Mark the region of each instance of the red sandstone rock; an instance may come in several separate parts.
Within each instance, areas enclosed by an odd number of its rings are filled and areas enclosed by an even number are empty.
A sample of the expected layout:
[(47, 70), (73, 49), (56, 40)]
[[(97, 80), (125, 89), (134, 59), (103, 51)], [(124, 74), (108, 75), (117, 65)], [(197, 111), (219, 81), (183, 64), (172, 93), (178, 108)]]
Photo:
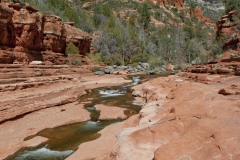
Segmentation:
[(128, 71), (124, 71), (120, 70), (121, 71), (114, 71), (113, 73), (116, 75), (127, 75), (128, 73)]
[(126, 119), (127, 117), (124, 113), (124, 111), (127, 109), (111, 106), (107, 106), (100, 104), (93, 106), (97, 109), (95, 110), (99, 110), (100, 112), (99, 120), (105, 120), (120, 119)]
[[(68, 43), (73, 42), (79, 49), (79, 53), (83, 55), (90, 52), (91, 38), (88, 34), (68, 24), (64, 24), (61, 18), (53, 15), (43, 14), (37, 10), (27, 4), (26, 6), (22, 6), (19, 4), (11, 2), (0, 2), (0, 16), (1, 14), (0, 23), (1, 32), (0, 35), (0, 49), (14, 51), (14, 53), (9, 56), (6, 56), (6, 51), (4, 55), (2, 50), (0, 53), (0, 59), (2, 59), (0, 63), (13, 63), (14, 61), (22, 63), (28, 63), (35, 60), (45, 61), (46, 60), (50, 61), (56, 64), (62, 64), (66, 62), (62, 60), (52, 60), (56, 58), (64, 59), (65, 48)], [(54, 54), (47, 54), (53, 56), (53, 58), (47, 58), (43, 56), (46, 52), (49, 53), (60, 53), (62, 56), (54, 56)], [(16, 51), (20, 54), (15, 54)], [(21, 58), (17, 57), (20, 55)], [(14, 54), (16, 56), (11, 56)]]
[(199, 21), (203, 22), (204, 23), (212, 23), (211, 19), (208, 17), (203, 16), (203, 14), (201, 9), (202, 8), (198, 6), (194, 9), (193, 14), (194, 16), (199, 19)]
[[(239, 115), (239, 99), (230, 99), (229, 97), (236, 95), (230, 95), (226, 97), (219, 95), (216, 91), (219, 87), (233, 84), (231, 88), (237, 88), (239, 85), (239, 77), (233, 77), (222, 79), (221, 83), (210, 85), (199, 83), (193, 83), (186, 81), (184, 81), (179, 84), (175, 81), (177, 77), (168, 77), (155, 79), (135, 87), (134, 88), (136, 93), (142, 97), (144, 97), (145, 92), (151, 93), (152, 92), (157, 94), (151, 94), (153, 97), (145, 104), (140, 112), (140, 119), (139, 124), (135, 127), (124, 129), (118, 136), (117, 142), (113, 150), (114, 152), (113, 159), (127, 159), (150, 160), (154, 159), (159, 160), (166, 159), (213, 159), (217, 158), (222, 160), (227, 159), (239, 159), (239, 153), (240, 151), (238, 146), (240, 139), (238, 132), (240, 131), (238, 125), (240, 124)], [(176, 95), (174, 99), (166, 99), (165, 96), (172, 92)], [(174, 91), (170, 89), (174, 87)]]
[(217, 39), (221, 37), (223, 35), (229, 35), (227, 36), (231, 37), (228, 41), (224, 43), (223, 48), (224, 49), (226, 50), (231, 49), (240, 51), (240, 49), (238, 45), (240, 41), (240, 35), (238, 30), (236, 30), (235, 25), (236, 25), (234, 21), (233, 22), (233, 17), (236, 12), (234, 11), (230, 11), (228, 14), (223, 16), (217, 23), (217, 28), (216, 37)]
[(221, 91), (220, 89), (218, 93), (220, 94), (227, 95), (232, 95), (236, 93), (232, 90), (228, 89), (221, 89)]
[(174, 66), (170, 63), (166, 66), (166, 70), (169, 71), (173, 71), (174, 70)]

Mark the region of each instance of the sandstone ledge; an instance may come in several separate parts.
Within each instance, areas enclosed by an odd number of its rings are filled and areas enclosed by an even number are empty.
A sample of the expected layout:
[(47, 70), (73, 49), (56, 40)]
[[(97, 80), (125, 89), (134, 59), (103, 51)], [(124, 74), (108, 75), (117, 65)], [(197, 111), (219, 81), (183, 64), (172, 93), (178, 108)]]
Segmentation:
[[(222, 95), (219, 91), (225, 88), (234, 88), (234, 93), (238, 93), (240, 86), (240, 77), (219, 77), (206, 75), (206, 80), (210, 83), (199, 83), (191, 81), (187, 77), (171, 76), (163, 78), (157, 78), (143, 84), (134, 87), (133, 95), (143, 97), (147, 103), (143, 107), (139, 114), (134, 116), (136, 122), (134, 126), (128, 126), (122, 130), (116, 129), (117, 131), (113, 133), (112, 128), (117, 128), (124, 123), (129, 123), (133, 120), (131, 118), (121, 123), (109, 126), (100, 132), (103, 135), (97, 140), (80, 145), (79, 150), (69, 157), (68, 160), (75, 159), (83, 160), (84, 159), (99, 159), (112, 160), (116, 159), (127, 160), (133, 160), (188, 159), (239, 159), (240, 147), (239, 149), (240, 135), (240, 130), (238, 126), (240, 125), (240, 107), (239, 109), (240, 100), (238, 94), (230, 94)], [(92, 147), (98, 148), (96, 152), (92, 153)], [(113, 138), (107, 139), (108, 135)]]
[[(62, 77), (69, 77), (64, 79), (55, 77), (56, 75), (52, 76), (30, 77), (27, 76), (23, 79), (29, 82), (41, 81), (45, 81), (44, 85), (40, 86), (33, 86), (29, 88), (17, 89), (18, 90), (0, 92), (1, 99), (0, 104), (0, 113), (2, 120), (6, 118), (6, 122), (0, 124), (0, 159), (4, 159), (8, 156), (13, 154), (20, 149), (25, 147), (37, 145), (43, 143), (47, 139), (35, 138), (25, 141), (24, 139), (35, 134), (44, 129), (85, 121), (90, 119), (89, 112), (84, 109), (84, 104), (78, 103), (75, 98), (71, 101), (65, 101), (64, 99), (68, 97), (75, 97), (85, 93), (84, 89), (91, 89), (106, 86), (113, 86), (131, 82), (130, 80), (125, 80), (124, 76), (120, 75), (106, 75), (100, 77), (86, 71), (86, 69), (83, 73), (81, 68), (66, 68), (62, 66), (64, 68), (57, 68), (50, 72), (53, 73), (60, 73)], [(18, 118), (10, 120), (7, 118), (11, 115), (14, 116), (18, 115)], [(56, 104), (52, 106), (47, 105), (47, 103)], [(25, 115), (25, 111), (31, 111), (31, 112)], [(35, 68), (42, 71), (41, 67), (37, 67)], [(12, 107), (6, 109), (7, 105)], [(11, 72), (11, 67), (7, 71)], [(24, 68), (19, 68), (20, 70), (24, 70)], [(50, 81), (54, 83), (46, 83)], [(55, 94), (57, 97), (53, 98)], [(42, 106), (49, 106), (46, 108)], [(42, 70), (45, 71), (46, 67)], [(70, 71), (74, 69), (74, 72)]]
[(127, 117), (124, 113), (124, 112), (126, 109), (114, 106), (107, 106), (100, 104), (93, 106), (97, 109), (95, 110), (99, 110), (100, 111), (100, 115), (98, 119), (98, 120), (102, 121), (100, 120), (106, 120), (121, 119), (126, 119)]

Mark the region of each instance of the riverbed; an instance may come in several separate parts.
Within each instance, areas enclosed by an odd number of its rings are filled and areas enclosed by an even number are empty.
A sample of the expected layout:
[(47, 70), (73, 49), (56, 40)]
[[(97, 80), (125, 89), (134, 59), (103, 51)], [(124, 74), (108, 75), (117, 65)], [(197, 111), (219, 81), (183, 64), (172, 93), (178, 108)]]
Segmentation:
[(134, 114), (138, 113), (141, 108), (139, 105), (133, 104), (134, 99), (131, 94), (132, 90), (130, 88), (140, 82), (140, 76), (132, 76), (133, 82), (129, 84), (125, 85), (118, 86), (112, 87), (105, 87), (89, 90), (88, 90), (86, 95), (81, 96), (77, 102), (85, 104), (84, 108), (90, 112), (90, 120), (88, 121), (67, 125), (62, 126), (54, 128), (46, 129), (36, 134), (38, 136), (45, 137), (49, 139), (47, 142), (40, 145), (36, 147), (22, 149), (12, 156), (5, 159), (9, 160), (13, 159), (18, 160), (61, 160), (66, 158), (76, 150), (80, 144), (99, 138), (101, 135), (97, 133), (105, 127), (109, 125), (114, 124), (123, 120), (124, 119), (116, 119), (101, 121), (98, 120), (99, 115), (99, 111), (93, 107), (97, 104), (103, 104), (107, 106), (115, 106), (125, 108), (127, 109), (125, 113), (128, 117)]

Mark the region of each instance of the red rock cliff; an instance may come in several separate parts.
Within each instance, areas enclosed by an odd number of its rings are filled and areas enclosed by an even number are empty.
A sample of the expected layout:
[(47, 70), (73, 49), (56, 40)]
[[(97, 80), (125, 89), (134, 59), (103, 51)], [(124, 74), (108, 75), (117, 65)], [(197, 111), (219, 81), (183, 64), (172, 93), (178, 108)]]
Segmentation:
[(230, 37), (227, 42), (224, 43), (223, 48), (224, 50), (231, 49), (240, 51), (240, 35), (239, 31), (235, 28), (235, 24), (236, 25), (233, 19), (234, 14), (236, 14), (235, 11), (231, 11), (226, 15), (222, 16), (220, 20), (217, 23), (217, 31), (216, 36), (217, 39), (222, 36), (225, 35)]
[(51, 61), (56, 64), (64, 63), (63, 53), (65, 52), (66, 45), (72, 41), (79, 49), (80, 54), (84, 55), (90, 51), (91, 40), (90, 36), (86, 33), (70, 25), (63, 22), (60, 17), (53, 15), (44, 14), (35, 9), (27, 4), (26, 6), (22, 6), (18, 3), (6, 2), (0, 2), (0, 27), (1, 31), (0, 36), (0, 63), (28, 63), (33, 60), (46, 60)]

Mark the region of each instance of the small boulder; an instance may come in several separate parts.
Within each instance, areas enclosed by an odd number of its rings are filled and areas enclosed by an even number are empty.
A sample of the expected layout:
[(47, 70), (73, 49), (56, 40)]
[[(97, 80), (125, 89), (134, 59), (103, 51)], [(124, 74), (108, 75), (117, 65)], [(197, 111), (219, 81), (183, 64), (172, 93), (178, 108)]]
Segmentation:
[(234, 95), (235, 93), (233, 90), (229, 89), (223, 89), (219, 90), (218, 94), (227, 95)]
[(102, 71), (97, 71), (96, 70), (95, 75), (104, 75), (106, 74)]
[(142, 68), (139, 64), (137, 67), (138, 70), (143, 71), (145, 69), (143, 68)]
[(104, 70), (105, 75), (106, 74), (110, 74), (110, 69), (106, 68)]
[(145, 69), (148, 68), (149, 68), (150, 64), (148, 63), (144, 63), (138, 62), (138, 63), (141, 67)]

